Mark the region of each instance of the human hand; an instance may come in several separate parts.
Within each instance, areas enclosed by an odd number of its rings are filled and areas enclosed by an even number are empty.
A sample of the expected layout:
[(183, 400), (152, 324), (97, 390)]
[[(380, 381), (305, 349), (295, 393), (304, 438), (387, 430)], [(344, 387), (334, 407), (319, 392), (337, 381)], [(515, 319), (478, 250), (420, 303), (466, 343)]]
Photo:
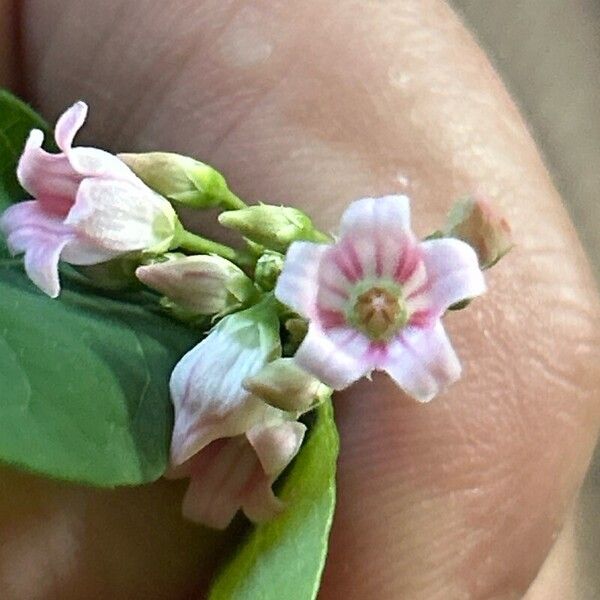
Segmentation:
[[(524, 594), (551, 548), (584, 475), (596, 439), (599, 419), (599, 307), (594, 285), (574, 231), (527, 132), (507, 94), (480, 51), (445, 4), (435, 0), (276, 3), (220, 0), (158, 2), (35, 0), (22, 3), (21, 74), (25, 95), (51, 120), (76, 98), (85, 98), (93, 108), (84, 138), (117, 151), (163, 149), (194, 155), (217, 166), (244, 199), (290, 202), (306, 208), (325, 227), (334, 224), (346, 203), (358, 197), (398, 191), (411, 195), (417, 229), (424, 233), (438, 223), (454, 198), (479, 188), (491, 195), (512, 222), (518, 247), (490, 276), (490, 293), (466, 312), (448, 316), (447, 324), (465, 369), (464, 379), (426, 407), (404, 397), (382, 376), (337, 397), (336, 410), (342, 437), (338, 505), (321, 598), (512, 598)], [(178, 597), (202, 586), (212, 571), (197, 529), (178, 518), (182, 488), (163, 482), (142, 489), (100, 493), (6, 472), (0, 512), (0, 587), (18, 598), (40, 597)]]

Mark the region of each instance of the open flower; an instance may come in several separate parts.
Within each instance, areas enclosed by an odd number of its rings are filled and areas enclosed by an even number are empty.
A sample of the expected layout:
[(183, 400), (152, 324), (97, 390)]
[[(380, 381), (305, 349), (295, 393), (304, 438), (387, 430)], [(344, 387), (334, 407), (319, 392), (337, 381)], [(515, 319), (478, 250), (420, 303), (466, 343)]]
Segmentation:
[(295, 241), (290, 247), (275, 292), (276, 297), (310, 321), (308, 333), (294, 357), (300, 366), (334, 389), (342, 389), (374, 370), (386, 371), (406, 393), (421, 401), (427, 401), (460, 376), (460, 364), (443, 328), (440, 319), (448, 307), (462, 300), (482, 294), (486, 289), (475, 251), (467, 244), (457, 239), (436, 239), (419, 242), (411, 231), (409, 199), (404, 196), (388, 196), (381, 198), (368, 198), (352, 202), (342, 217), (340, 239), (331, 245)]
[(171, 468), (167, 476), (173, 478), (190, 477), (190, 484), (183, 503), (183, 515), (194, 521), (216, 528), (226, 527), (240, 507), (252, 521), (268, 520), (282, 508), (271, 488), (274, 481), (299, 451), (306, 427), (294, 419), (292, 415), (269, 405), (243, 383), (261, 371), (265, 365), (280, 355), (279, 325), (273, 297), (266, 297), (262, 302), (248, 309), (224, 317), (205, 339), (183, 357), (174, 370), (171, 379), (171, 395), (175, 410), (175, 423), (171, 447)]
[(20, 184), (36, 199), (19, 203), (8, 208), (0, 220), (0, 227), (6, 235), (9, 249), (14, 254), (25, 252), (25, 268), (32, 281), (52, 298), (59, 294), (58, 263), (60, 259), (75, 265), (89, 265), (104, 262), (121, 255), (136, 251), (165, 252), (172, 243), (178, 224), (176, 214), (168, 201), (151, 190), (117, 157), (99, 149), (84, 147), (72, 147), (73, 138), (84, 122), (87, 114), (87, 104), (78, 101), (60, 117), (55, 128), (55, 140), (62, 153), (51, 154), (42, 150), (43, 132), (36, 129), (31, 131), (17, 169)]
[(282, 503), (275, 496), (272, 490), (272, 484), (298, 452), (306, 429), (300, 422), (272, 417), (251, 428), (243, 435), (214, 441), (185, 463), (168, 475), (173, 478), (190, 477), (190, 483), (183, 501), (183, 515), (190, 520), (214, 528), (223, 529), (230, 523), (240, 507), (249, 519), (255, 522), (265, 521), (275, 516), (282, 509)]
[(266, 419), (281, 412), (270, 406), (243, 387), (244, 380), (260, 371), (266, 364), (280, 355), (279, 322), (274, 308), (275, 300), (268, 297), (260, 303), (248, 309), (224, 317), (204, 340), (187, 353), (176, 366), (172, 374), (170, 384), (171, 397), (175, 410), (175, 422), (171, 447), (171, 462), (173, 466), (182, 464), (214, 440), (244, 434), (257, 424), (264, 423)]

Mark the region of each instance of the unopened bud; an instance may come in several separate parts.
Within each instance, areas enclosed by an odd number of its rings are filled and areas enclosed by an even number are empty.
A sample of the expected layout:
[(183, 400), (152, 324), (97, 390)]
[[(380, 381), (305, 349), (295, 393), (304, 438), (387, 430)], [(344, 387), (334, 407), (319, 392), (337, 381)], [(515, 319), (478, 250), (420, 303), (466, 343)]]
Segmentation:
[(265, 251), (259, 258), (256, 264), (254, 278), (256, 282), (263, 290), (268, 291), (273, 290), (283, 267), (284, 260), (284, 256), (278, 252), (270, 251)]
[(255, 375), (245, 379), (243, 385), (246, 390), (259, 397), (272, 406), (288, 412), (303, 413), (323, 401), (331, 395), (331, 389), (298, 366), (293, 358), (280, 358), (266, 365)]
[(224, 208), (239, 208), (246, 206), (229, 189), (223, 176), (215, 169), (192, 158), (173, 153), (159, 152), (131, 154), (126, 153), (117, 155), (141, 180), (152, 189), (163, 196), (178, 203), (194, 208), (204, 208), (220, 206)]
[(480, 267), (484, 269), (491, 267), (511, 249), (513, 245), (510, 227), (507, 221), (495, 211), (490, 202), (485, 197), (475, 196), (457, 201), (449, 213), (444, 233), (447, 237), (454, 237), (464, 241), (474, 248), (478, 256)]
[(145, 284), (163, 294), (173, 303), (191, 314), (202, 315), (225, 314), (241, 307), (255, 296), (256, 292), (252, 282), (236, 265), (221, 257), (208, 255), (177, 256), (169, 260), (139, 267), (136, 271), (137, 278)]
[(327, 237), (315, 229), (311, 220), (306, 214), (296, 208), (261, 204), (242, 209), (225, 212), (219, 215), (219, 222), (224, 226), (238, 231), (247, 238), (269, 249), (285, 253), (290, 243), (297, 240), (320, 241), (328, 241)]
[(308, 321), (299, 317), (292, 317), (285, 320), (284, 326), (288, 335), (284, 339), (284, 350), (286, 355), (290, 356), (295, 354), (298, 348), (306, 336), (308, 329)]

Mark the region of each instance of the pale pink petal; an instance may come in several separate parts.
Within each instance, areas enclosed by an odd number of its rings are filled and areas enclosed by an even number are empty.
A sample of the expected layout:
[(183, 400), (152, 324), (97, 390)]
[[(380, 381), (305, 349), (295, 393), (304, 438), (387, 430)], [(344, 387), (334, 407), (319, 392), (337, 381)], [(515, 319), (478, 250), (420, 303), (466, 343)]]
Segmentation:
[(352, 203), (342, 217), (341, 232), (342, 240), (337, 246), (356, 255), (355, 261), (361, 266), (359, 278), (370, 277), (393, 277), (403, 264), (410, 260), (417, 243), (410, 229), (410, 208), (409, 199), (405, 196), (387, 196), (380, 198), (366, 198)]
[(320, 263), (324, 253), (329, 246), (307, 242), (294, 242), (288, 249), (283, 269), (278, 279), (275, 291), (276, 298), (281, 302), (287, 305), (306, 318), (310, 318), (314, 315), (317, 290), (317, 279)]
[(58, 296), (60, 289), (58, 270), (58, 263), (61, 252), (65, 246), (74, 236), (73, 232), (62, 224), (60, 218), (45, 213), (38, 201), (26, 201), (14, 205), (8, 208), (0, 219), (0, 228), (6, 236), (8, 248), (12, 254), (25, 253), (25, 270), (32, 281), (47, 294), (52, 297)]
[(281, 511), (283, 504), (275, 497), (271, 486), (284, 469), (288, 466), (299, 450), (306, 430), (304, 425), (296, 421), (285, 421), (268, 426), (256, 426), (247, 432), (247, 438), (254, 449), (260, 463), (260, 469), (256, 469), (243, 490), (242, 507), (247, 517), (254, 522), (261, 522), (271, 519)]
[(40, 234), (35, 241), (30, 244), (25, 254), (24, 264), (26, 273), (33, 283), (49, 296), (56, 299), (60, 292), (60, 285), (58, 271), (58, 264), (63, 247), (68, 243), (69, 237), (56, 237)]
[(256, 424), (265, 422), (270, 416), (281, 412), (251, 395), (242, 385), (246, 378), (259, 372), (266, 363), (275, 358), (280, 351), (280, 344), (276, 316), (272, 315), (272, 322), (263, 322), (253, 318), (253, 308), (223, 318), (206, 338), (184, 356), (173, 371), (170, 384), (171, 396), (175, 409), (175, 423), (171, 448), (171, 461), (174, 466), (185, 461), (213, 440), (242, 434)]
[(273, 478), (277, 478), (295, 456), (299, 450), (306, 431), (306, 426), (298, 421), (292, 420), (265, 426), (258, 425), (250, 429), (245, 435), (254, 449), (265, 473)]
[(460, 364), (440, 321), (428, 328), (407, 327), (389, 346), (386, 360), (379, 368), (386, 371), (407, 394), (421, 402), (426, 402), (430, 400), (445, 387), (457, 380), (460, 376), (461, 370)]
[(392, 223), (400, 231), (410, 230), (410, 201), (408, 197), (403, 195), (390, 195), (377, 198), (366, 198), (355, 201), (350, 204), (344, 213), (341, 220), (340, 233), (342, 237), (365, 231), (372, 232), (382, 223)]
[(260, 468), (256, 455), (247, 440), (240, 436), (223, 440), (218, 440), (206, 448), (190, 461), (190, 483), (184, 498), (182, 510), (184, 517), (207, 526), (219, 529), (223, 529), (227, 527), (241, 506), (244, 490), (256, 470)]
[(73, 203), (75, 198), (80, 178), (72, 169), (67, 158), (64, 154), (50, 154), (42, 149), (43, 135), (41, 130), (33, 129), (29, 136), (17, 168), (17, 176), (23, 188), (42, 203), (46, 211), (65, 216)]
[(70, 225), (89, 239), (95, 241), (99, 247), (120, 252), (126, 252), (153, 248), (161, 244), (168, 244), (175, 232), (176, 215), (170, 203), (144, 186), (139, 186), (127, 181), (87, 178), (82, 181), (77, 192), (76, 202), (65, 220), (65, 224)]
[(86, 239), (85, 236), (80, 235), (70, 240), (61, 253), (61, 259), (65, 262), (75, 265), (93, 265), (111, 260), (121, 255), (120, 251), (109, 250), (100, 246), (92, 240)]
[(116, 156), (103, 150), (91, 147), (76, 147), (68, 151), (68, 156), (72, 169), (78, 173), (81, 177), (97, 177), (102, 178), (124, 180), (140, 186), (144, 185), (130, 169), (127, 165)]
[(274, 495), (272, 488), (272, 483), (269, 477), (265, 475), (259, 465), (258, 465), (250, 479), (249, 483), (243, 493), (242, 500), (242, 508), (248, 519), (255, 523), (259, 523), (271, 520), (277, 516), (282, 511), (284, 507), (283, 503)]
[(468, 244), (459, 240), (450, 238), (444, 238), (426, 241), (421, 243), (427, 276), (427, 289), (426, 293), (435, 314), (439, 316), (450, 306), (462, 300), (473, 298), (484, 293), (486, 289), (484, 277), (479, 265), (476, 253)]
[(67, 152), (71, 149), (73, 140), (75, 136), (84, 123), (87, 115), (88, 108), (86, 103), (82, 101), (78, 101), (65, 111), (59, 118), (55, 127), (55, 138), (58, 146), (63, 152)]
[(369, 372), (373, 368), (366, 359), (369, 345), (368, 340), (360, 333), (348, 327), (342, 327), (324, 331), (315, 323), (311, 323), (306, 336), (294, 357), (298, 365), (330, 387), (338, 390), (343, 389)]

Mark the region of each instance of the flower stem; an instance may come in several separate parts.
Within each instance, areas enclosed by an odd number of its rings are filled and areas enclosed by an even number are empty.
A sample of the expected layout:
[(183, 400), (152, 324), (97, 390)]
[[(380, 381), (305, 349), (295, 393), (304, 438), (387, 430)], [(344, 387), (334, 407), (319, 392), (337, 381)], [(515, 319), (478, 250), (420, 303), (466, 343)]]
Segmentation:
[(229, 260), (241, 266), (252, 266), (256, 260), (250, 254), (242, 250), (238, 250), (226, 245), (214, 241), (192, 233), (186, 230), (182, 229), (177, 239), (179, 248), (198, 254), (212, 254), (220, 256)]
[(221, 206), (226, 210), (236, 210), (246, 208), (247, 204), (228, 189), (227, 189), (221, 199)]

